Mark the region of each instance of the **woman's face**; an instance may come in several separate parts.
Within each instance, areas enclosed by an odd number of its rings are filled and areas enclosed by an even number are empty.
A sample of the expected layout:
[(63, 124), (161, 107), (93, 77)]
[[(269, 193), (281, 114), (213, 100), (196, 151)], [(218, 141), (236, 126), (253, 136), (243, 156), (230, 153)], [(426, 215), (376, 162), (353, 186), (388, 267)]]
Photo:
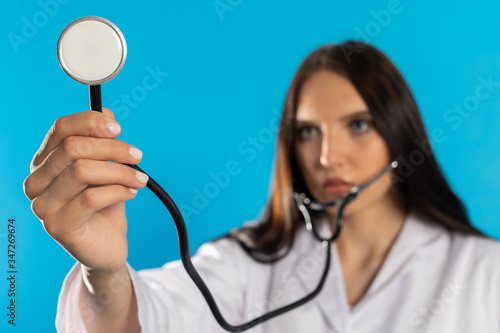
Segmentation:
[[(321, 70), (316, 73), (305, 82), (299, 94), (296, 119), (295, 138), (297, 161), (309, 191), (318, 202), (330, 202), (342, 196), (353, 186), (362, 184), (368, 181), (391, 162), (388, 146), (382, 137), (373, 126), (372, 117), (363, 99), (349, 80), (331, 71)], [(358, 196), (345, 210), (345, 216), (352, 214), (383, 202), (391, 202), (391, 184), (389, 172)], [(327, 209), (330, 214), (338, 211), (338, 206)]]

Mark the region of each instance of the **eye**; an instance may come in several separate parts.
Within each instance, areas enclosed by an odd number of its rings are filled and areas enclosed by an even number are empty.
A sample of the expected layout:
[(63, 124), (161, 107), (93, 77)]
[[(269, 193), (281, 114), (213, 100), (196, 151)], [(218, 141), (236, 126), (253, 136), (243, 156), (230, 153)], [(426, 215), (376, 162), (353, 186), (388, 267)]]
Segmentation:
[(320, 133), (319, 132), (318, 128), (311, 126), (303, 126), (296, 129), (297, 135), (300, 141), (301, 140), (306, 140), (316, 136)]
[(361, 134), (366, 132), (370, 129), (372, 125), (371, 121), (361, 119), (358, 119), (351, 121), (349, 125), (350, 125), (351, 129), (357, 134)]

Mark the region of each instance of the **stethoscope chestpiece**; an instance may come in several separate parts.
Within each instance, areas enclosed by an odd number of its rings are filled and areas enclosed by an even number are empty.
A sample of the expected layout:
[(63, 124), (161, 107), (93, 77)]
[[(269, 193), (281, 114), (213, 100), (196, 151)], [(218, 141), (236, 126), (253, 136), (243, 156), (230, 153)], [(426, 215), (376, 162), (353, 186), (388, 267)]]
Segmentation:
[(57, 45), (57, 54), (60, 65), (67, 74), (76, 81), (90, 86), (99, 85), (108, 81), (115, 77), (123, 67), (127, 56), (127, 48), (125, 39), (118, 27), (108, 20), (101, 17), (93, 16), (86, 16), (75, 20), (68, 25), (63, 31), (60, 36)]

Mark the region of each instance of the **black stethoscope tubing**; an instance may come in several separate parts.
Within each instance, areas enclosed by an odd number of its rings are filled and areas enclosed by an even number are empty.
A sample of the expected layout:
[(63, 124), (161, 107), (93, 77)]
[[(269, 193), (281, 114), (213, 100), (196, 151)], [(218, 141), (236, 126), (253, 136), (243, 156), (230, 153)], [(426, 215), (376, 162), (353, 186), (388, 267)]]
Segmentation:
[[(324, 270), (317, 286), (311, 293), (300, 299), (290, 304), (277, 309), (256, 318), (246, 323), (239, 325), (232, 325), (227, 322), (222, 315), (217, 305), (213, 296), (205, 283), (195, 268), (191, 260), (187, 230), (184, 220), (180, 211), (172, 199), (164, 189), (150, 176), (146, 186), (159, 198), (166, 207), (170, 213), (176, 226), (179, 242), (181, 261), (186, 271), (202, 294), (216, 320), (222, 328), (230, 332), (242, 332), (270, 319), (299, 307), (317, 296), (323, 287), (329, 272), (331, 257), (331, 246), (333, 242), (339, 235), (342, 227), (343, 217), (343, 212), (347, 204), (357, 197), (359, 193), (371, 184), (383, 174), (398, 165), (395, 161), (390, 165), (364, 185), (354, 188), (348, 195), (333, 202), (324, 204), (316, 202), (308, 198), (302, 192), (301, 194), (293, 193), (297, 206), (303, 215), (306, 223), (306, 228), (313, 231), (314, 236), (320, 241), (326, 249), (326, 257)], [(307, 206), (314, 210), (321, 210), (339, 204), (341, 204), (337, 216), (337, 227), (335, 233), (329, 238), (323, 238), (317, 233), (316, 229), (311, 221)], [(91, 85), (89, 88), (91, 109), (98, 112), (102, 112), (101, 93), (100, 85)], [(137, 165), (124, 164), (143, 173), (148, 174)]]

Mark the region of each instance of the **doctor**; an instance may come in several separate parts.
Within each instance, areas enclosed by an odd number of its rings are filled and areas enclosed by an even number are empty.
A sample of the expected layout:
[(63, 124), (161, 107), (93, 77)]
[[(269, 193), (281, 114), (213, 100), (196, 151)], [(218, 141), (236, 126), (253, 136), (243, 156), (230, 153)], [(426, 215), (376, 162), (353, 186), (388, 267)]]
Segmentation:
[[(251, 329), (253, 333), (286, 332), (363, 332), (430, 333), (500, 332), (500, 244), (484, 236), (470, 224), (465, 209), (444, 178), (434, 156), (416, 103), (404, 79), (389, 59), (377, 49), (364, 43), (350, 41), (337, 45), (324, 45), (310, 54), (296, 72), (286, 96), (278, 137), (276, 167), (269, 201), (259, 221), (233, 230), (226, 236), (203, 245), (195, 255), (194, 264), (210, 288), (223, 315), (232, 324), (242, 323), (301, 298), (315, 288), (323, 269), (325, 249), (306, 228), (292, 197), (293, 191), (302, 192), (320, 202), (334, 201), (354, 186), (363, 184), (395, 159), (401, 162), (398, 168), (380, 178), (348, 205), (344, 213), (344, 228), (332, 247), (331, 270), (321, 293), (305, 305)], [(102, 114), (89, 111), (62, 117), (57, 120), (34, 157), (24, 187), (35, 214), (42, 222), (46, 231), (78, 261), (65, 279), (59, 299), (56, 325), (59, 332), (222, 332), (201, 295), (178, 262), (168, 263), (162, 267), (137, 272), (126, 263), (127, 251), (125, 201), (133, 199), (148, 177), (120, 163), (138, 164), (142, 155), (137, 148), (117, 139), (121, 129), (110, 109)], [(335, 231), (336, 206), (312, 214), (313, 222), (325, 237)]]

